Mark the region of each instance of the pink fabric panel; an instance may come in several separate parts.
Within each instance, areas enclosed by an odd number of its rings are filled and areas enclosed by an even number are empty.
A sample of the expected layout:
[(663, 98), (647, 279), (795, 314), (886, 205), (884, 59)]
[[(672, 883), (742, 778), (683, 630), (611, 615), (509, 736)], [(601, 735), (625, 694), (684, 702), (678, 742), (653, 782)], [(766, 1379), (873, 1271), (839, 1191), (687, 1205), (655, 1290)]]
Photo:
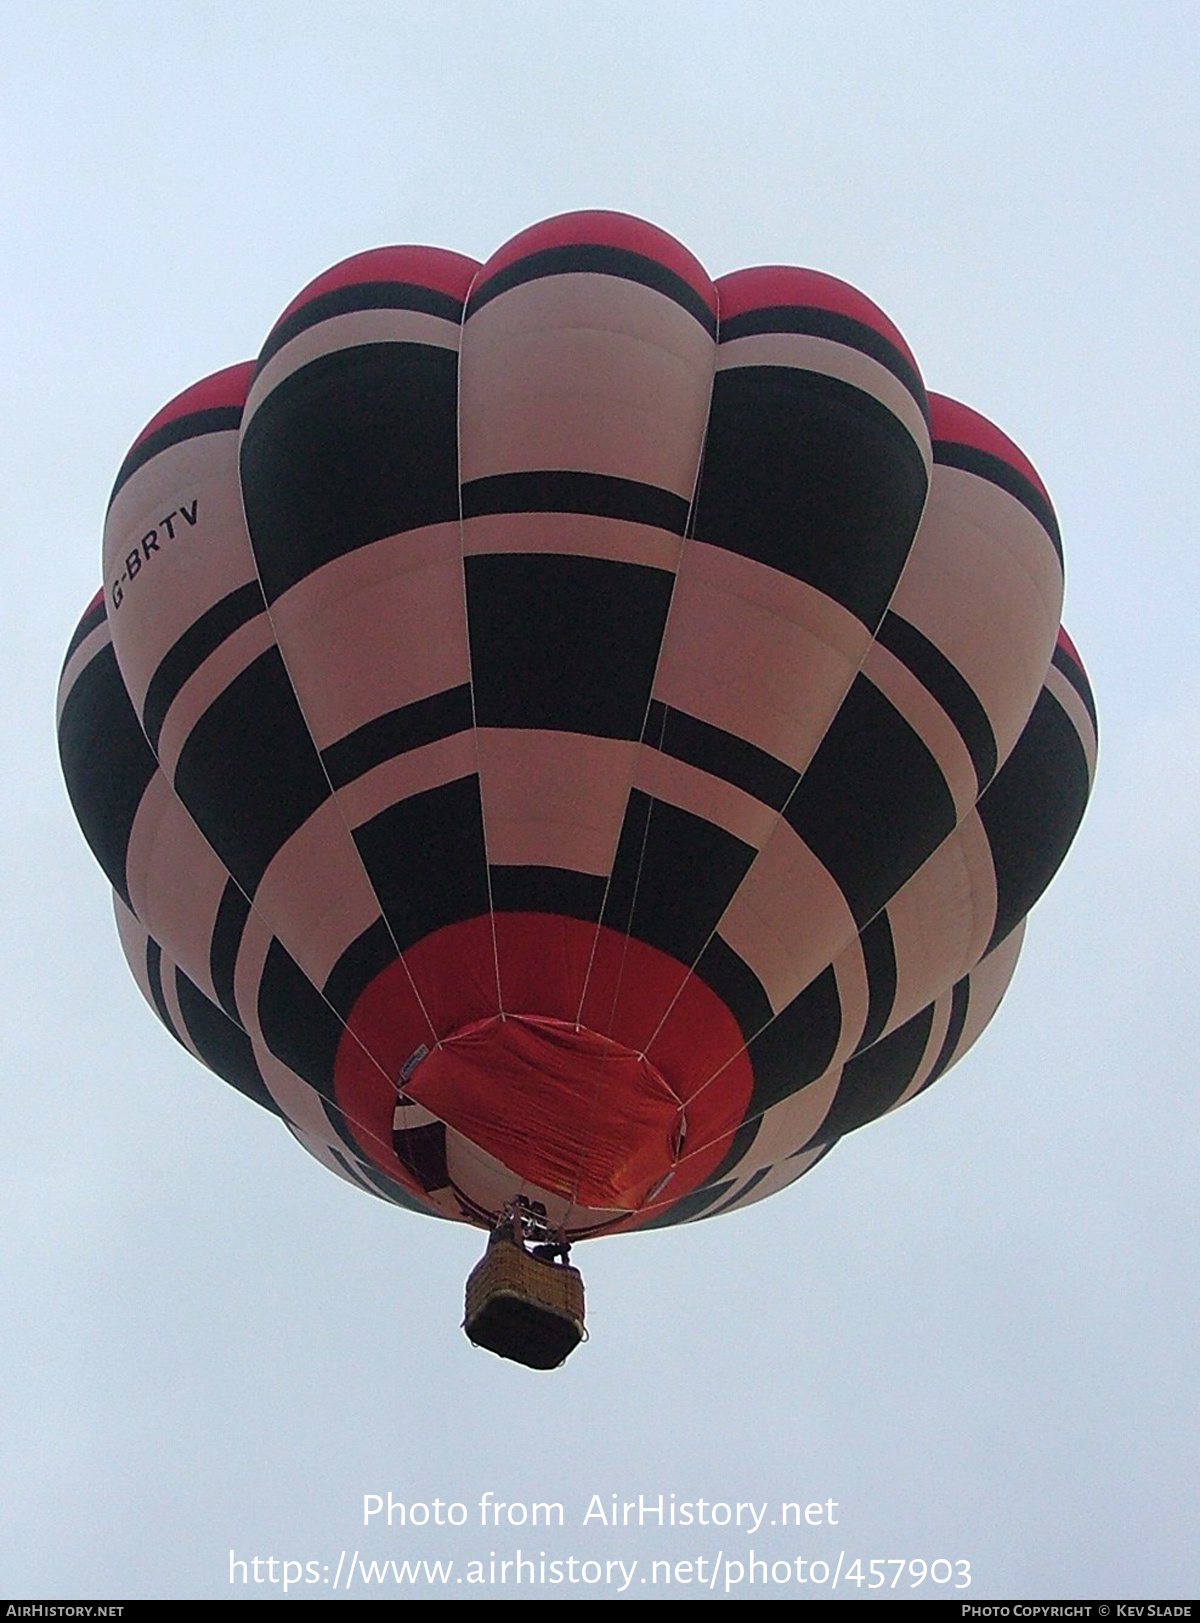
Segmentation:
[(548, 731), (480, 729), (478, 734), (479, 768), (487, 787), (486, 808), (489, 863), (548, 865), (599, 875), (609, 874), (625, 811), (628, 788), (639, 748), (635, 742)]
[(302, 1143), (310, 1136), (319, 1142), (337, 1143), (330, 1132), (328, 1117), (318, 1093), (298, 1076), (267, 1048), (260, 1031), (256, 1029), (250, 1032), (254, 1056), (267, 1088), (283, 1115), (287, 1124), (303, 1134)]
[[(162, 450), (128, 479), (114, 499), (106, 521), (103, 551), (108, 615), (120, 669), (136, 711), (141, 715), (147, 686), (164, 655), (204, 613), (227, 594), (257, 578), (244, 523), (237, 473), (237, 433), (232, 430), (199, 435)], [(136, 573), (129, 579), (128, 563), (137, 555)], [(121, 604), (115, 604), (114, 582), (121, 585)]]
[(323, 749), (375, 717), (468, 681), (469, 670), (459, 526), (444, 524), (383, 539), (343, 555), (304, 578), (271, 606), (271, 621), (296, 694), (318, 748)]
[[(447, 1131), (447, 1163), (450, 1176), (467, 1197), (485, 1211), (498, 1211), (518, 1193), (545, 1206), (548, 1221), (552, 1226), (569, 1224), (572, 1232), (577, 1233), (612, 1221), (619, 1210), (590, 1208), (577, 1205), (518, 1176), (515, 1172), (460, 1133)], [(452, 1210), (448, 1215), (458, 1216), (457, 1205), (451, 1200)]]
[(466, 519), (462, 527), (463, 555), (498, 553), (532, 553), (583, 556), (637, 564), (674, 572), (685, 544), (681, 537), (653, 526), (589, 514), (558, 512), (486, 514)]
[(463, 733), (422, 746), (385, 762), (358, 778), (339, 793), (337, 800), (351, 828), (357, 828), (387, 808), (410, 796), (473, 774), (476, 769), (476, 747), (474, 734)]
[(355, 311), (326, 319), (302, 330), (264, 363), (255, 378), (247, 399), (242, 425), (244, 429), (262, 403), (279, 384), (296, 371), (329, 353), (362, 345), (390, 342), (407, 342), (453, 350), (458, 348), (459, 328), (457, 323), (423, 312), (388, 307)]
[(254, 908), (314, 985), (322, 987), (344, 950), (379, 917), (379, 906), (347, 832), (339, 804), (332, 798), (323, 803), (282, 848), (263, 874), (254, 896)]
[(143, 926), (211, 1001), (219, 1001), (210, 976), (211, 933), (229, 876), (160, 772), (155, 774), (142, 798), (131, 829), (126, 868), (132, 906)]
[[(776, 1013), (793, 1000), (859, 932), (838, 884), (786, 822), (780, 821), (744, 878), (719, 927), (720, 936), (759, 978)], [(801, 934), (796, 931), (796, 919), (805, 918), (809, 925)]]
[(968, 472), (937, 463), (925, 512), (891, 607), (928, 637), (962, 674), (988, 712), (1001, 764), (1015, 743), (1039, 694), (1057, 637), (1062, 596), (1062, 570), (1052, 544), (1038, 521), (1012, 494)]
[(112, 899), (119, 940), (128, 966), (145, 1001), (157, 1013), (146, 967), (146, 949), (149, 933), (139, 919), (128, 909), (120, 896), (113, 892)]
[(173, 781), (179, 757), (193, 728), (208, 708), (251, 663), (274, 644), (271, 624), (264, 612), (243, 625), (226, 638), (182, 686), (168, 709), (158, 741), (158, 758), (164, 774)]
[(796, 1181), (822, 1158), (827, 1152), (823, 1145), (803, 1153), (789, 1156), (773, 1167), (770, 1173), (746, 1192), (739, 1191), (719, 1208), (720, 1213), (743, 1209), (786, 1188)]
[(681, 562), (655, 685), (656, 698), (744, 739), (800, 771), (809, 763), (870, 647), (870, 634), (854, 616), (816, 589), (753, 560), (695, 541), (688, 541)]
[(960, 821), (973, 807), (979, 792), (974, 764), (961, 735), (943, 708), (905, 664), (880, 643), (874, 643), (863, 665), (863, 673), (884, 695), (917, 735), (933, 757), (947, 783)]
[(990, 847), (977, 814), (969, 815), (887, 905), (896, 959), (896, 993), (885, 1033), (899, 1027), (979, 963), (995, 924), (996, 886)]
[(64, 665), (59, 682), (56, 700), (56, 724), (60, 724), (65, 703), (80, 674), (111, 640), (111, 632), (106, 620), (102, 620), (84, 639)]
[(1051, 666), (1045, 677), (1045, 688), (1067, 714), (1079, 735), (1087, 764), (1089, 781), (1094, 780), (1096, 767), (1098, 746), (1096, 730), (1089, 713), (1077, 691), (1066, 677), (1056, 667)]
[[(147, 971), (147, 950), (150, 934), (114, 892), (113, 899), (119, 939), (128, 965), (140, 991), (157, 1018), (161, 1019)], [(203, 1061), (191, 1038), (179, 1003), (174, 961), (163, 951), (160, 958), (160, 984), (163, 1001), (169, 1016), (173, 1033), (185, 1049), (199, 1062)]]
[(955, 1064), (977, 1040), (991, 1020), (1006, 992), (1014, 974), (1025, 934), (1025, 920), (1022, 920), (1010, 933), (970, 974), (970, 998), (965, 1025), (950, 1060), (951, 1065)]
[(679, 807), (726, 830), (740, 840), (758, 850), (766, 843), (778, 821), (777, 813), (741, 789), (694, 766), (646, 746), (640, 746), (633, 786), (658, 799)]
[(741, 1181), (765, 1166), (771, 1166), (786, 1159), (797, 1146), (806, 1143), (818, 1131), (830, 1108), (841, 1077), (841, 1065), (834, 1065), (807, 1086), (771, 1107), (761, 1116), (757, 1133), (747, 1155), (735, 1166), (734, 1175)]
[(840, 380), (876, 399), (903, 423), (930, 463), (928, 426), (913, 395), (890, 370), (861, 351), (829, 339), (795, 333), (762, 333), (725, 341), (719, 348), (718, 370), (744, 366), (783, 366), (817, 372)]
[(924, 1050), (912, 1078), (897, 1100), (884, 1113), (890, 1113), (911, 1099), (926, 1086), (942, 1052), (949, 1026), (952, 1010), (952, 997), (948, 992), (935, 1001), (931, 1024)]
[(831, 1069), (841, 1064), (851, 1056), (858, 1045), (869, 1014), (870, 986), (860, 941), (857, 937), (834, 961), (833, 966), (841, 1012), (841, 1025), (838, 1039), (829, 1063)]
[(460, 380), (461, 476), (464, 481), (516, 471), (563, 469), (605, 474), (660, 487), (691, 500), (707, 417), (716, 345), (693, 316), (662, 294), (618, 276), (577, 273), (539, 278), (501, 293), (468, 318), (464, 331)]

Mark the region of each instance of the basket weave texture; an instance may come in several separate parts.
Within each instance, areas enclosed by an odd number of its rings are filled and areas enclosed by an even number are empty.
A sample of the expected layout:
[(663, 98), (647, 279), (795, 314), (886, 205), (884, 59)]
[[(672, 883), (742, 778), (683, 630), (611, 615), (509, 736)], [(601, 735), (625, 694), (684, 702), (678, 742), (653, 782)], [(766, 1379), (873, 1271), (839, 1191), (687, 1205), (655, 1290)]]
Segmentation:
[(584, 1286), (578, 1269), (538, 1259), (511, 1240), (494, 1240), (467, 1280), (464, 1327), (470, 1340), (502, 1356), (535, 1368), (556, 1368), (574, 1348), (584, 1335)]

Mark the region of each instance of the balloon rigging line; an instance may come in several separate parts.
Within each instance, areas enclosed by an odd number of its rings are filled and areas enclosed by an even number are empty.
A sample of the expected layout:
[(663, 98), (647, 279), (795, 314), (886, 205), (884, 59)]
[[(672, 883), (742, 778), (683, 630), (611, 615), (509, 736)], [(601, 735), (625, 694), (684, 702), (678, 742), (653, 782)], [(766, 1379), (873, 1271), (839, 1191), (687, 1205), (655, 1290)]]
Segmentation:
[[(647, 690), (647, 696), (625, 799), (626, 816), (641, 762), (654, 701), (654, 693), (670, 631), (671, 617), (676, 601), (676, 592), (692, 533), (712, 410), (720, 330), (720, 294), (714, 284), (716, 326), (712, 346), (712, 370), (709, 380), (707, 406), (690, 496), (653, 672)], [(627, 915), (607, 1023), (611, 1030), (622, 990), (631, 934), (642, 878), (655, 802), (653, 795), (648, 797), (647, 812)], [(581, 1029), (583, 1010), (599, 944), (615, 868), (621, 833), (619, 827), (605, 884), (576, 1012), (576, 1030)], [(583, 1165), (584, 1150), (581, 1144), (576, 1164), (575, 1179), (565, 1225), (574, 1207)], [(659, 742), (660, 747), (664, 736), (668, 707), (664, 706)], [(639, 1057), (645, 1059), (646, 1043)]]

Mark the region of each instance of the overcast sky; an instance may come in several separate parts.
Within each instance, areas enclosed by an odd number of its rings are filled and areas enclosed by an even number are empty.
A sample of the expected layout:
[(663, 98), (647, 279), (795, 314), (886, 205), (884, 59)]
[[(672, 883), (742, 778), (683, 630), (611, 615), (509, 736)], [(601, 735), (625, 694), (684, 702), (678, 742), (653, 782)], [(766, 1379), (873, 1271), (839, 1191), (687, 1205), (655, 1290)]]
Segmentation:
[[(829, 1593), (820, 1562), (950, 1561), (955, 1580), (917, 1591), (962, 1597), (1179, 1596), (1197, 1592), (1196, 993), (1200, 755), (1195, 362), (1200, 13), (1191, 4), (571, 3), (13, 4), (0, 19), (5, 365), (0, 503), (6, 889), (0, 1221), (0, 1594), (29, 1597), (281, 1595), (229, 1561), (317, 1564), (289, 1592), (324, 1596), (339, 1558), (454, 1560), (449, 1581), (355, 1583), (352, 1596), (600, 1598), (636, 1560), (627, 1595), (709, 1599), (714, 1559), (790, 1561), (793, 1576), (738, 1588), (755, 1600)], [(254, 355), (278, 312), (322, 268), (386, 242), (429, 242), (484, 258), (524, 225), (577, 206), (641, 213), (681, 238), (714, 275), (760, 261), (808, 264), (856, 283), (898, 322), (932, 388), (973, 403), (1025, 447), (1055, 498), (1068, 562), (1065, 621), (1091, 673), (1101, 717), (1096, 796), (1066, 865), (1033, 916), (1016, 981), (992, 1028), (960, 1066), (912, 1105), (853, 1136), (795, 1188), (738, 1216), (583, 1248), (592, 1340), (557, 1374), (536, 1375), (470, 1348), (459, 1329), (462, 1282), (481, 1245), (476, 1232), (396, 1212), (329, 1176), (272, 1119), (197, 1067), (157, 1024), (123, 965), (104, 880), (76, 828), (57, 769), (52, 700), (65, 643), (99, 581), (103, 506), (127, 444), (163, 402), (197, 377)], [(604, 1527), (588, 1505), (658, 1497), (767, 1507), (760, 1526)], [(362, 1526), (364, 1494), (462, 1505), (458, 1528)], [(562, 1503), (563, 1527), (480, 1526), (483, 1497)], [(563, 1563), (561, 1583), (495, 1570), (518, 1552)], [(822, 1526), (772, 1527), (790, 1501), (825, 1505)]]

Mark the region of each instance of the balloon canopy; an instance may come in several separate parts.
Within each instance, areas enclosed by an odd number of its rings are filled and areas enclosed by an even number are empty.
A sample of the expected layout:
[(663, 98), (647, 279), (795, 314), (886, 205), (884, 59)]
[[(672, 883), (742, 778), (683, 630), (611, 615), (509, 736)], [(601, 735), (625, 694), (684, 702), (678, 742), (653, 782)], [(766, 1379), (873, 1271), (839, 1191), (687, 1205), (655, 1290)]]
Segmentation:
[(104, 532), (104, 584), (70, 642), (60, 693), (60, 750), (73, 807), (114, 892), (120, 937), (138, 985), (174, 1037), (208, 1067), (281, 1118), (307, 1150), (346, 1179), (398, 1205), (491, 1228), (517, 1198), (568, 1239), (717, 1215), (781, 1190), (852, 1130), (914, 1096), (962, 1056), (993, 1015), (1012, 975), (1026, 915), (1062, 859), (1083, 814), (1095, 760), (1095, 710), (1079, 658), (1062, 628), (1059, 530), (1042, 480), (1012, 440), (966, 405), (928, 393), (902, 334), (869, 299), (833, 277), (787, 266), (756, 267), (713, 280), (683, 246), (650, 223), (594, 211), (543, 221), (481, 264), (432, 247), (379, 248), (334, 266), (287, 305), (256, 360), (212, 375), (176, 396), (139, 434), (119, 471)]

